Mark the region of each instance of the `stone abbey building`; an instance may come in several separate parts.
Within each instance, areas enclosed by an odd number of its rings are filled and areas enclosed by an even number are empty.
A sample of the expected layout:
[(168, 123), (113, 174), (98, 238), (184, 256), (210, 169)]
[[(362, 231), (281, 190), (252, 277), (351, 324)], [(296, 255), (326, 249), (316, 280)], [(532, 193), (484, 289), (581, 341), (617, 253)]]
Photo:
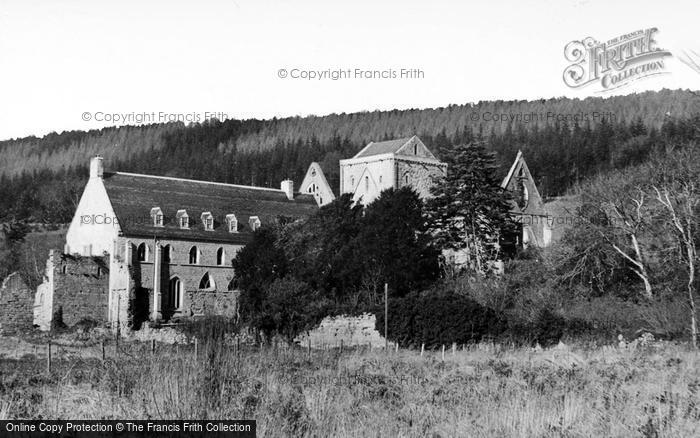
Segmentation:
[[(59, 321), (70, 326), (86, 318), (115, 327), (138, 327), (146, 321), (164, 321), (210, 314), (237, 315), (239, 293), (231, 263), (237, 252), (250, 240), (256, 228), (282, 219), (296, 219), (310, 216), (320, 207), (333, 201), (335, 196), (318, 164), (312, 162), (297, 192), (291, 180), (282, 181), (279, 189), (265, 188), (147, 175), (105, 171), (102, 158), (97, 156), (90, 161), (90, 175), (68, 231), (63, 253), (52, 252), (47, 261), (44, 281), (36, 291), (34, 306), (34, 324), (46, 330)], [(384, 189), (411, 186), (423, 197), (428, 197), (433, 178), (447, 173), (447, 165), (439, 161), (417, 137), (370, 143), (353, 157), (340, 161), (340, 194), (351, 193), (356, 202), (370, 204)], [(522, 154), (518, 154), (502, 186), (517, 193), (519, 200), (513, 211), (525, 214), (543, 215), (543, 205)], [(546, 224), (523, 224), (523, 242), (545, 247), (548, 243)]]

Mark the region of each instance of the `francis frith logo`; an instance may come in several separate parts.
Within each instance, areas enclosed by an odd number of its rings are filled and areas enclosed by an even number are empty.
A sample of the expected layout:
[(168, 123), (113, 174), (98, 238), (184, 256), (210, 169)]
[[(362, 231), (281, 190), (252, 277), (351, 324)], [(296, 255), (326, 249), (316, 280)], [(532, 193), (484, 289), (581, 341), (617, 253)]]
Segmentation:
[(659, 74), (666, 73), (665, 68), (664, 58), (671, 55), (669, 51), (659, 48), (654, 38), (658, 28), (649, 28), (622, 35), (604, 42), (600, 42), (591, 37), (573, 41), (567, 44), (564, 51), (567, 61), (571, 62), (564, 71), (563, 78), (566, 85), (572, 88), (579, 88), (597, 83), (601, 88), (600, 92), (610, 91), (624, 86), (636, 80)]

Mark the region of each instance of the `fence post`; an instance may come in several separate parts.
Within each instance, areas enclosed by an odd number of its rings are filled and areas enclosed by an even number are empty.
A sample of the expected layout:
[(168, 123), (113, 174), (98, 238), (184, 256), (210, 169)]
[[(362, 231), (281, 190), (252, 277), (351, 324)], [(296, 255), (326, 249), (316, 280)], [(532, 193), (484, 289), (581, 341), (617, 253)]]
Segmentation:
[(442, 361), (446, 360), (445, 359), (445, 346), (446, 345), (442, 344)]
[(395, 353), (398, 353), (399, 349), (399, 345), (398, 340), (395, 345)]
[(51, 370), (51, 342), (49, 339), (47, 346), (47, 370), (50, 374)]
[(307, 345), (308, 359), (311, 360), (311, 342), (310, 335), (307, 339)]
[(384, 323), (385, 349), (385, 353), (388, 353), (388, 283), (385, 283), (384, 294), (385, 308)]
[(151, 342), (151, 353), (154, 354), (155, 352), (155, 345), (156, 347), (155, 339), (152, 339)]
[(420, 356), (423, 357), (425, 346), (425, 345), (423, 342), (421, 345), (421, 349)]
[(452, 353), (453, 357), (455, 356), (456, 352), (456, 343), (453, 342), (452, 347)]

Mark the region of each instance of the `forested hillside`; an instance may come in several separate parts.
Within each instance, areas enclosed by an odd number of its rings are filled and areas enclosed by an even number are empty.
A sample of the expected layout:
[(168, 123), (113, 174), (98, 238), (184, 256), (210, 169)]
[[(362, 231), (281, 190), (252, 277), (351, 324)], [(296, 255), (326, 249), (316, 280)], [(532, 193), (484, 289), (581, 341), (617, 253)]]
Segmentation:
[[(69, 221), (83, 187), (89, 158), (98, 153), (105, 157), (108, 169), (276, 187), (284, 177), (300, 182), (310, 162), (320, 162), (333, 189), (338, 188), (338, 159), (350, 157), (368, 142), (417, 134), (438, 156), (453, 145), (481, 138), (496, 154), (503, 171), (519, 149), (523, 150), (543, 196), (558, 196), (585, 177), (608, 169), (619, 168), (642, 161), (650, 154), (665, 149), (670, 142), (685, 142), (698, 138), (698, 119), (700, 99), (694, 92), (664, 90), (627, 96), (579, 99), (560, 98), (534, 101), (494, 101), (432, 109), (374, 112), (283, 119), (210, 121), (190, 126), (175, 124), (112, 128), (85, 132), (77, 131), (0, 142), (0, 221), (25, 220), (32, 222), (59, 223)], [(496, 114), (516, 118), (512, 121), (493, 121)]]

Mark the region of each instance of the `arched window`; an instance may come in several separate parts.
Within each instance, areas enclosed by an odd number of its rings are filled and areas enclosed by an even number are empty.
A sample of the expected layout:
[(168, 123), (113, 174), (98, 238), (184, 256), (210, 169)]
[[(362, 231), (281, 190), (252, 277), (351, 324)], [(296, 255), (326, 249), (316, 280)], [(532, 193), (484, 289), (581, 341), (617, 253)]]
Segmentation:
[(414, 144), (414, 155), (417, 155), (417, 144)]
[(143, 262), (149, 261), (148, 260), (148, 246), (144, 243), (142, 243), (138, 245), (137, 250), (137, 257), (138, 261)]
[(526, 183), (526, 177), (522, 166), (519, 170), (517, 184), (518, 184), (517, 189), (517, 198), (518, 204), (520, 208), (526, 208), (528, 204), (529, 198), (529, 194)]
[(239, 284), (237, 279), (235, 278), (233, 278), (229, 283), (227, 289), (229, 291), (234, 291), (239, 289)]
[(200, 279), (199, 289), (215, 289), (215, 283), (213, 279), (208, 272), (203, 275), (203, 276), (201, 280)]
[(173, 310), (179, 310), (182, 308), (183, 296), (183, 289), (181, 280), (177, 277), (173, 277), (169, 282), (169, 293), (168, 300), (169, 298), (169, 303)]
[(365, 176), (365, 190), (369, 190), (369, 177), (367, 176)]
[(199, 262), (199, 252), (196, 246), (194, 246), (190, 249), (189, 254), (189, 264), (198, 264)]
[(171, 262), (172, 252), (172, 247), (169, 245), (167, 245), (162, 248), (162, 259), (163, 263), (169, 263)]
[(216, 255), (216, 259), (217, 265), (221, 266), (224, 265), (225, 257), (225, 251), (223, 247), (220, 247), (217, 251)]
[(405, 181), (405, 184), (408, 185), (409, 183), (409, 176), (407, 172), (404, 177)]

